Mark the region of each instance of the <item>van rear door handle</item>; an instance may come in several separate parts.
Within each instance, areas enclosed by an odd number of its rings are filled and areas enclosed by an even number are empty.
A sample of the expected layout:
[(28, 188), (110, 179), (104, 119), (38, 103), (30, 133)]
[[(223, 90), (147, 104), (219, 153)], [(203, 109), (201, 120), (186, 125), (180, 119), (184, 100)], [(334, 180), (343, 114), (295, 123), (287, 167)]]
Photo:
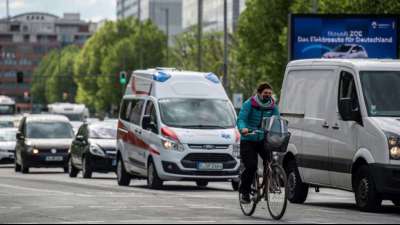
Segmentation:
[(329, 129), (330, 127), (328, 123), (329, 122), (325, 122), (322, 126), (324, 128)]

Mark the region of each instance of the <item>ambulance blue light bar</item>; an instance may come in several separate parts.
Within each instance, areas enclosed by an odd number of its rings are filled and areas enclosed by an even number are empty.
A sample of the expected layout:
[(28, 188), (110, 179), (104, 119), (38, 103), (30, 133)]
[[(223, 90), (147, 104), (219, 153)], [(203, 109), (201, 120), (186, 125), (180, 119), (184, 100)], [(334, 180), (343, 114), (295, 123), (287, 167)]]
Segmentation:
[(220, 80), (219, 80), (218, 76), (213, 73), (210, 73), (206, 75), (205, 74), (205, 78), (212, 82), (216, 84), (220, 84)]
[(157, 72), (154, 76), (153, 74), (153, 79), (156, 81), (161, 82), (165, 82), (171, 78), (171, 75), (168, 74), (164, 72), (159, 71), (161, 72)]

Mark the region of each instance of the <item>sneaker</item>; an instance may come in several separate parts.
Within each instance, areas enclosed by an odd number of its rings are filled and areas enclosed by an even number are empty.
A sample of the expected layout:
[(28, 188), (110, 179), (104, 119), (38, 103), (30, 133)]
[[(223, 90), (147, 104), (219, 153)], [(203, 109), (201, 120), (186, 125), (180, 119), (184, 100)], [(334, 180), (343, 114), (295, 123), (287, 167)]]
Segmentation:
[(240, 196), (240, 200), (241, 204), (249, 204), (251, 203), (250, 194), (241, 194)]

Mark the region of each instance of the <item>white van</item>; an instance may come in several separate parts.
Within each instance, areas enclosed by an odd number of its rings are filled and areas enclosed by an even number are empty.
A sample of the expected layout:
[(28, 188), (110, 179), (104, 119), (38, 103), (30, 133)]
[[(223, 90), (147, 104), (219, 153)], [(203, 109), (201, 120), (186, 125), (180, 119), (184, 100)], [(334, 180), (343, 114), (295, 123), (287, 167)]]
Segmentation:
[(292, 203), (305, 203), (310, 186), (335, 188), (355, 192), (356, 201), (359, 208), (364, 211), (376, 211), (381, 205), (383, 200), (391, 200), (395, 205), (400, 206), (400, 61), (362, 60), (322, 60), (315, 60), (293, 61), (287, 67), (281, 97), (280, 107), (283, 117), (288, 120), (292, 136), (289, 147), (289, 152), (284, 159), (284, 166), (288, 174), (289, 198)]
[(183, 71), (171, 69), (152, 69), (141, 71), (134, 71), (121, 104), (118, 132), (117, 151), (117, 164), (118, 184), (124, 186), (129, 185), (132, 178), (144, 178), (148, 180), (148, 187), (157, 189), (162, 187), (164, 181), (195, 181), (199, 187), (206, 187), (210, 181), (232, 181), (236, 190), (240, 164), (239, 153), (240, 135), (236, 128), (236, 116), (233, 106), (217, 76), (213, 74)]
[(80, 127), (86, 120), (90, 116), (88, 108), (85, 105), (81, 104), (61, 103), (56, 103), (48, 105), (49, 113), (53, 114), (62, 115), (66, 116), (70, 120), (72, 125), (75, 132), (76, 133)]

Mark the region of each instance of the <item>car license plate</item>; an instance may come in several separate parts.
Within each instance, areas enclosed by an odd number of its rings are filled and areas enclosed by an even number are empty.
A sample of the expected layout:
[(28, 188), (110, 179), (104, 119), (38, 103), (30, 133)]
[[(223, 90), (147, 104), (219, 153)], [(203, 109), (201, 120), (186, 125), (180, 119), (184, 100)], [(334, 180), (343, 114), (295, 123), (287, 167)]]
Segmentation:
[(116, 160), (112, 160), (112, 166), (116, 166), (117, 165), (117, 161)]
[(200, 170), (223, 170), (223, 164), (221, 163), (203, 163), (199, 162), (198, 164), (197, 162), (197, 168)]
[(63, 161), (63, 157), (61, 156), (48, 156), (47, 158), (46, 156), (46, 161), (51, 162), (58, 161), (56, 162)]

